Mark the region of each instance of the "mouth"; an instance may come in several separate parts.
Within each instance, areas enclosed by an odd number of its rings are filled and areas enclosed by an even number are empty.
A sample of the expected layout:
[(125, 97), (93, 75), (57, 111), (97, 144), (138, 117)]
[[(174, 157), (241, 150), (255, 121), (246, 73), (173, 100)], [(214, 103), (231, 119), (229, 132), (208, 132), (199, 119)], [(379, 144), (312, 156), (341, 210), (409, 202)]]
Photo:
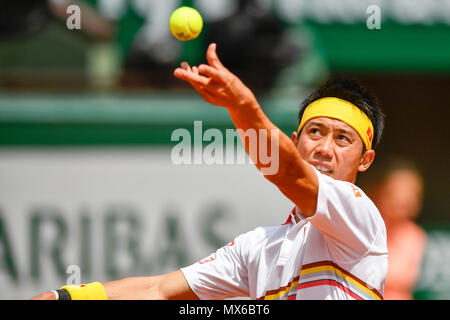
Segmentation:
[(320, 172), (324, 174), (332, 174), (333, 172), (332, 168), (328, 165), (315, 163), (312, 163), (313, 167), (317, 169)]

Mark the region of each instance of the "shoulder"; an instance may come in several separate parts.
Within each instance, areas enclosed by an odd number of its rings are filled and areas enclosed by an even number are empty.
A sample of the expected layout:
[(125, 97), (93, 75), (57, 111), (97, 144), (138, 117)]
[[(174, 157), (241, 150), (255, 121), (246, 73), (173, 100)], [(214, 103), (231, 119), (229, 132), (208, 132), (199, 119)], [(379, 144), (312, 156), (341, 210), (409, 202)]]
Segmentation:
[(337, 180), (320, 173), (318, 173), (319, 181), (319, 196), (320, 200), (325, 201), (338, 202), (351, 208), (356, 207), (360, 209), (365, 209), (382, 219), (376, 206), (360, 187), (350, 182), (341, 180)]
[(234, 239), (233, 243), (236, 247), (235, 250), (239, 251), (241, 256), (249, 258), (257, 256), (269, 246), (274, 244), (283, 240), (286, 234), (290, 227), (290, 225), (282, 225), (278, 226), (272, 226), (258, 227), (250, 231), (245, 233), (238, 236)]
[(281, 225), (279, 226), (272, 226), (258, 227), (250, 231), (240, 235), (235, 238), (236, 242), (244, 243), (249, 246), (259, 243), (264, 242), (271, 239), (280, 237), (286, 234), (287, 230), (289, 229), (289, 225)]
[(355, 198), (359, 198), (368, 199), (365, 193), (356, 185), (352, 183), (347, 181), (339, 180), (332, 178), (319, 172), (317, 173), (320, 185), (325, 186), (334, 189), (340, 193), (347, 196), (352, 199)]
[(319, 173), (319, 191), (316, 214), (310, 220), (315, 226), (321, 230), (323, 234), (328, 235), (332, 234), (331, 240), (337, 239), (361, 254), (378, 247), (375, 251), (385, 252), (386, 244), (386, 228), (380, 212), (372, 201), (364, 192), (361, 188), (349, 182), (334, 179)]

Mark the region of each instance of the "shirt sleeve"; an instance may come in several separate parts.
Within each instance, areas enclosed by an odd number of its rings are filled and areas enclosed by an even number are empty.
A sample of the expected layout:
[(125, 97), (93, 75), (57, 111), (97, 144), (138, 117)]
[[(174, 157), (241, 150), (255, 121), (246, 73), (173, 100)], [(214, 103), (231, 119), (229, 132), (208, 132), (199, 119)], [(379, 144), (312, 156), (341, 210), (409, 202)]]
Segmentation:
[(314, 227), (318, 229), (325, 238), (329, 247), (333, 249), (332, 253), (338, 261), (351, 261), (359, 258), (368, 252), (378, 235), (380, 228), (384, 227), (384, 223), (376, 207), (368, 197), (356, 186), (348, 182), (336, 180), (320, 173), (316, 170), (319, 181), (319, 186), (317, 204), (317, 208), (315, 214), (307, 219), (311, 222)]
[(213, 300), (230, 298), (235, 297), (245, 297), (249, 295), (248, 272), (242, 254), (246, 243), (245, 234), (235, 238), (235, 240), (220, 248), (214, 253), (203, 259), (187, 267), (181, 269), (189, 285), (196, 295), (202, 300)]

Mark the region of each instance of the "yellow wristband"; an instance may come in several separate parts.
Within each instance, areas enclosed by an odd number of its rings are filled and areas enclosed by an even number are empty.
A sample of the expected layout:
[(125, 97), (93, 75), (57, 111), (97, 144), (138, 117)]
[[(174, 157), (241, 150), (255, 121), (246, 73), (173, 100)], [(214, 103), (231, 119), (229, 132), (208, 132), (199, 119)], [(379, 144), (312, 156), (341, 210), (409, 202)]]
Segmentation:
[(60, 288), (68, 291), (72, 300), (107, 300), (106, 292), (103, 286), (100, 282), (93, 282), (88, 284), (76, 285), (67, 285)]

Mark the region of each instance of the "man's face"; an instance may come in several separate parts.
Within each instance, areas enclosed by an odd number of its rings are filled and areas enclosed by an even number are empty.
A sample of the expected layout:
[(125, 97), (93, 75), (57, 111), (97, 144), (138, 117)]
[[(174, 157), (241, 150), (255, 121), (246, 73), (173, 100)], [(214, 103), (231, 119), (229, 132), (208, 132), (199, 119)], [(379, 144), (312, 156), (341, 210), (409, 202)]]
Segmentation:
[(357, 132), (351, 127), (340, 120), (324, 117), (310, 119), (303, 127), (298, 138), (294, 132), (292, 138), (297, 147), (302, 158), (313, 166), (322, 173), (338, 180), (342, 180), (354, 183), (356, 180), (357, 173), (367, 170), (374, 158), (375, 154), (374, 150), (368, 150), (363, 155), (363, 143)]

